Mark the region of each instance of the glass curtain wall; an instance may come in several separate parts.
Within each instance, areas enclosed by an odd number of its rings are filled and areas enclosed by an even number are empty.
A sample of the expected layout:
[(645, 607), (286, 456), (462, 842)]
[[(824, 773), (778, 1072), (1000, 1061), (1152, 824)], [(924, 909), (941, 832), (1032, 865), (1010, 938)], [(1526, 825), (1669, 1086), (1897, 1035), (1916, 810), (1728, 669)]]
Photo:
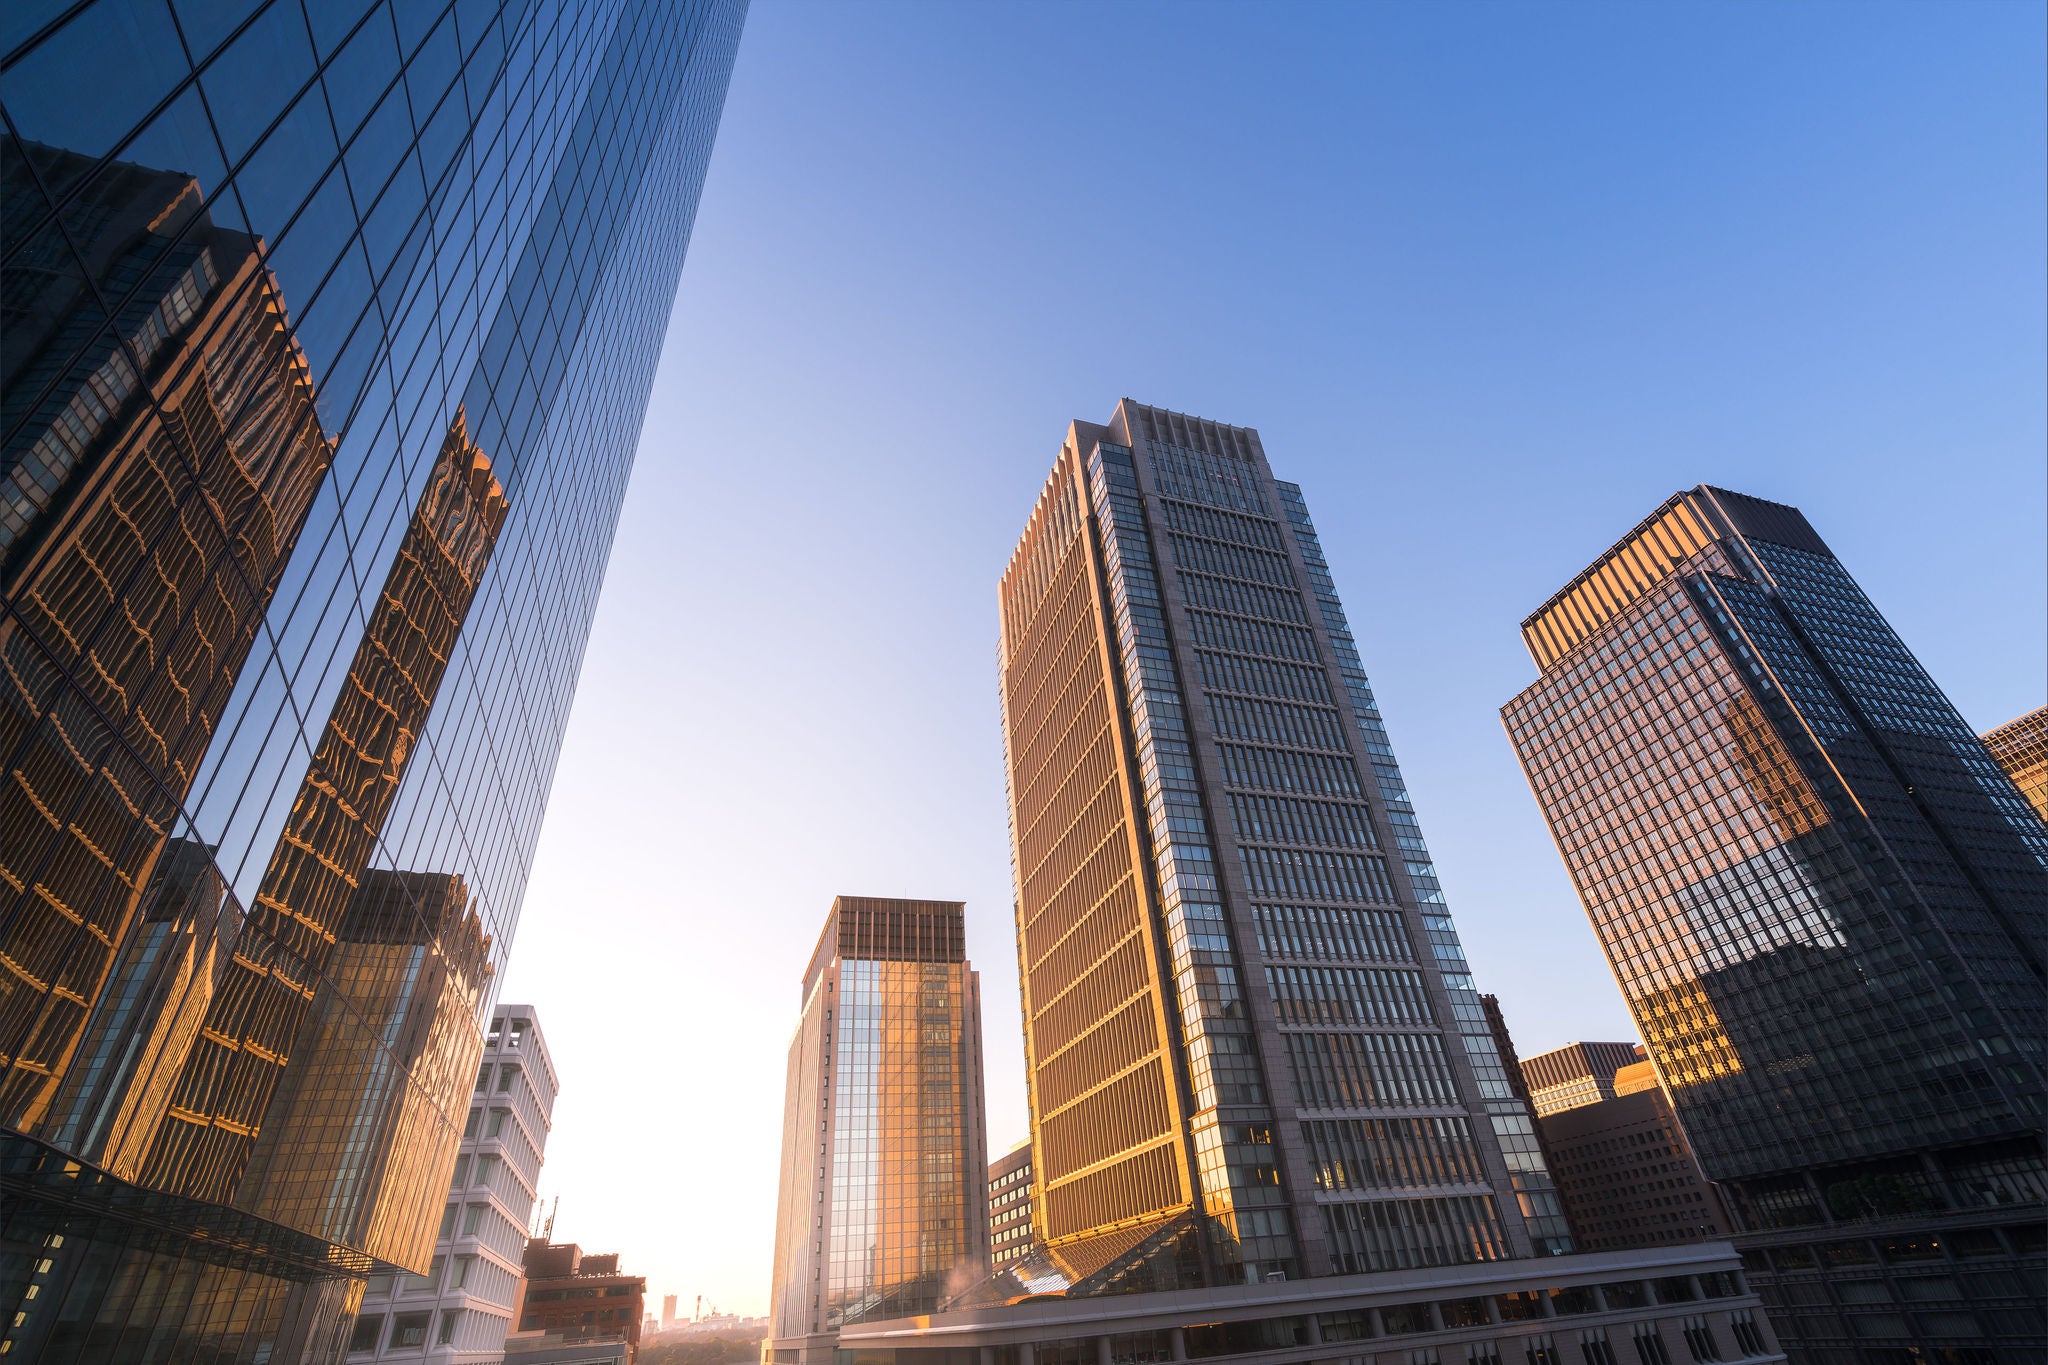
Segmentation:
[(0, 649), (0, 1265), (0, 1350), (46, 1360), (322, 1358), (343, 1348), (364, 1275), (377, 1268), (424, 1271), (495, 981), (515, 931), (525, 876), (744, 17), (744, 0), (513, 0), (509, 3), (105, 0), (7, 5), (0, 19)]

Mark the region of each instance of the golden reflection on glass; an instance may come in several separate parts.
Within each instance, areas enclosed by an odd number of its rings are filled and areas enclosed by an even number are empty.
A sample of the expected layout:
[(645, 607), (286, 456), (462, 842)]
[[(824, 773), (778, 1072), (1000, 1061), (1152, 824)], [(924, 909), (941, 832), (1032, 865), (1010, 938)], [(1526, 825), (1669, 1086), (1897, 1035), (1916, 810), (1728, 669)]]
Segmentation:
[[(458, 885), (392, 882), (351, 916), (376, 844), (507, 512), (506, 495), (458, 411), (415, 511), (254, 900), (164, 1110), (141, 1120), (153, 1130), (137, 1178), (182, 1194), (218, 1201), (234, 1198), (262, 1137), (287, 1067), (308, 1047), (315, 1074), (294, 1081), (282, 1112), (321, 1128), (333, 1123), (375, 1124), (384, 1102), (372, 1097), (386, 1082), (349, 1068), (378, 1068), (402, 1050), (366, 1024), (402, 1007), (373, 963), (434, 959), (429, 996), (446, 990), (469, 1002), (458, 1027), (439, 1028), (429, 1013), (415, 1015), (426, 1032), (416, 1043), (449, 1051), (425, 1069), (444, 1078), (475, 1062), (474, 999), (482, 984), (478, 933)], [(374, 1229), (356, 1227), (375, 1179), (361, 1164), (379, 1134), (363, 1128), (358, 1160), (337, 1170), (282, 1154), (266, 1156), (247, 1207), (340, 1240), (367, 1238)], [(432, 1228), (409, 1207), (384, 1226), (391, 1245), (357, 1244), (379, 1257), (413, 1256)], [(400, 1128), (432, 1124), (433, 1099), (393, 1099)], [(347, 1009), (322, 1001), (322, 979), (340, 970), (342, 980), (326, 986), (368, 1012), (342, 1025)], [(343, 1121), (335, 1109), (358, 1103), (349, 1087), (363, 1088), (370, 1110)], [(326, 1034), (306, 1031), (308, 1016), (333, 1023)], [(455, 1141), (451, 1130), (422, 1154), (423, 1160)], [(391, 896), (406, 886), (404, 916)], [(345, 936), (366, 931), (361, 951)], [(272, 1145), (295, 1136), (279, 1128)]]
[[(0, 623), (0, 829), (0, 1122), (30, 1132), (42, 1130), (116, 959), (137, 925), (146, 889), (254, 639), (279, 572), (333, 457), (280, 299), (246, 235), (213, 226), (192, 178), (114, 162), (67, 208), (65, 229), (106, 272), (138, 275), (143, 287), (105, 330), (79, 273), (65, 269), (55, 221), (32, 236), (9, 266), (4, 368), (9, 424), (34, 405), (11, 441), (0, 491), (0, 580), (10, 607)], [(45, 179), (81, 175), (91, 158), (0, 138), (11, 177), (31, 166)], [(195, 944), (174, 951), (191, 968)]]

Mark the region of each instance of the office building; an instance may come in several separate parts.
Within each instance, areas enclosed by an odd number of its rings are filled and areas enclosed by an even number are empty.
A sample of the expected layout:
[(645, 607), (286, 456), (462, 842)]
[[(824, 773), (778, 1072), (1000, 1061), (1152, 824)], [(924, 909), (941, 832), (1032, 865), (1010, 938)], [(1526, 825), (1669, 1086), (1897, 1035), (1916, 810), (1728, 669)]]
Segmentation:
[(1983, 734), (1982, 739), (1987, 750), (2042, 819), (2048, 822), (2048, 707), (2042, 707)]
[(1810, 1362), (2037, 1359), (2043, 1347), (2042, 932), (2048, 913), (2048, 831), (1798, 509), (1704, 486), (1673, 496), (1522, 625), (1540, 679), (1503, 709), (1507, 731), (1700, 1165), (1730, 1198), (1746, 1260), (1791, 1353)]
[(56, 1365), (113, 1358), (333, 1359), (346, 1351), (371, 1276), (431, 1275), (439, 1219), (573, 688), (743, 18), (743, 0), (629, 0), (622, 7), (248, 3), (210, 10), (129, 4), (59, 7), (0, 38), (6, 129), (0, 147), (0, 773), (0, 1156), (0, 1349)]
[(1038, 1249), (1033, 1230), (1033, 1188), (1030, 1142), (1026, 1140), (988, 1166), (986, 1183), (991, 1265), (998, 1269), (1033, 1254)]
[(1714, 1186), (1704, 1174), (1647, 1060), (1621, 1068), (1612, 1078), (1613, 1095), (1547, 1111), (1537, 1122), (1578, 1244), (1586, 1251), (1607, 1251), (1728, 1238), (1735, 1229)]
[(1279, 1280), (1565, 1253), (1572, 1243), (1528, 1113), (1504, 1070), (1300, 489), (1273, 477), (1257, 432), (1123, 401), (1107, 425), (1073, 422), (1000, 585), (1000, 660), (1038, 1228), (1070, 1294)]
[(1605, 1042), (1579, 1042), (1538, 1054), (1518, 1063), (1538, 1117), (1615, 1096), (1614, 1079), (1616, 1072), (1639, 1061), (1639, 1047), (1633, 1043)]
[(832, 1365), (838, 1335), (849, 1323), (936, 1311), (948, 1298), (986, 1279), (988, 1250), (979, 978), (966, 959), (962, 903), (841, 896), (834, 902), (803, 978), (801, 1020), (789, 1052), (771, 1308), (769, 1357), (796, 1365)]
[(434, 1253), (425, 1274), (372, 1274), (349, 1343), (349, 1365), (399, 1358), (435, 1365), (484, 1365), (498, 1361), (506, 1335), (514, 1329), (524, 1273), (525, 1231), (532, 1216), (558, 1081), (536, 1013), (530, 1005), (502, 1005), (494, 1012), (446, 1198), (440, 1212)]
[(678, 1325), (677, 1314), (677, 1295), (667, 1295), (663, 1297), (660, 1324), (661, 1330), (671, 1330)]
[[(612, 1343), (623, 1346), (623, 1365), (633, 1365), (640, 1345), (646, 1286), (644, 1277), (624, 1274), (617, 1254), (587, 1255), (574, 1243), (557, 1244), (538, 1237), (527, 1241), (523, 1260), (525, 1277), (518, 1309), (518, 1332), (522, 1339), (505, 1343), (508, 1360), (517, 1351), (548, 1349), (555, 1344), (587, 1348)], [(603, 1351), (588, 1358), (601, 1359)]]

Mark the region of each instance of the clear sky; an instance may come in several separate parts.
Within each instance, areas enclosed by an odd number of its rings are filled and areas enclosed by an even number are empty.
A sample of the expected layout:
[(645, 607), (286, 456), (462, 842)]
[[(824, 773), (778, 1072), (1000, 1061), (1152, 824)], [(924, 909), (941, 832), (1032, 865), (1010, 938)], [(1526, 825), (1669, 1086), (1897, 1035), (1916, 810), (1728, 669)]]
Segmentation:
[(995, 666), (995, 585), (1070, 419), (1106, 420), (1120, 396), (1258, 428), (1278, 476), (1303, 484), (1482, 988), (1500, 994), (1521, 1051), (1635, 1035), (1499, 726), (1497, 708), (1534, 677), (1517, 622), (1672, 492), (1703, 480), (1801, 506), (1973, 725), (1984, 729), (2044, 702), (2047, 197), (2043, 5), (1018, 5), (757, 0), (749, 20), (502, 999), (537, 1004), (564, 1080), (541, 1188), (562, 1198), (556, 1236), (621, 1253), (651, 1290), (746, 1313), (766, 1309), (782, 1093), (800, 975), (834, 893), (964, 899), (984, 993), (991, 1152), (1026, 1133)]

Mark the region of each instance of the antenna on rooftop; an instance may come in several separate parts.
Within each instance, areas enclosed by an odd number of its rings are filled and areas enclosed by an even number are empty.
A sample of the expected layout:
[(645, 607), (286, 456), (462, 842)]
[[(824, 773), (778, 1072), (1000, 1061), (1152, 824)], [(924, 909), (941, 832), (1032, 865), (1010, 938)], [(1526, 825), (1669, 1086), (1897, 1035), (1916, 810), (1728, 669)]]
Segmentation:
[(559, 1203), (559, 1194), (557, 1194), (552, 1202), (541, 1233), (541, 1239), (551, 1241), (555, 1218)]

